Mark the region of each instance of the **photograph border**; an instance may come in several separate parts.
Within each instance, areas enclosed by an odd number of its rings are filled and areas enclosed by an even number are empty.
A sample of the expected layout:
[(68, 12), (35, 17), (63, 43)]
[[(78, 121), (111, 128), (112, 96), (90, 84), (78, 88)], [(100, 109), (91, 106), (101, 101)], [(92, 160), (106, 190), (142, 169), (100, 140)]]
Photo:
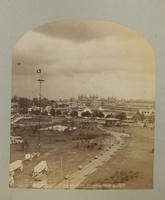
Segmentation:
[[(165, 3), (163, 0), (157, 1), (153, 1), (147, 0), (143, 1), (133, 0), (101, 0), (103, 1), (95, 0), (86, 0), (82, 1), (78, 0), (72, 0), (68, 1), (62, 0), (46, 0), (48, 1), (40, 0), (1, 0), (0, 13), (1, 34), (0, 41), (1, 46), (0, 61), (0, 83), (1, 99), (0, 110), (1, 128), (0, 151), (0, 175), (1, 179), (0, 184), (0, 198), (5, 200), (8, 199), (41, 199), (86, 199), (109, 199), (109, 198), (126, 200), (124, 199), (146, 199), (152, 200), (156, 199), (163, 200), (165, 195), (164, 187), (165, 183), (164, 171), (165, 167), (165, 144), (164, 146), (165, 136), (162, 131), (165, 130), (165, 125), (164, 121), (165, 117), (165, 109), (164, 105), (165, 99), (165, 81), (164, 76), (165, 72), (164, 65), (165, 64), (163, 52), (165, 44), (163, 38), (165, 33), (164, 22), (165, 15), (164, 11), (165, 7)], [(91, 19), (111, 21), (128, 27), (135, 30), (146, 38), (150, 43), (155, 51), (156, 57), (156, 115), (155, 138), (154, 172), (154, 189), (148, 190), (92, 190), (46, 190), (24, 189), (9, 189), (8, 182), (9, 146), (10, 124), (10, 111), (11, 89), (12, 50), (18, 40), (28, 31), (40, 25), (55, 21), (64, 20), (67, 19)]]

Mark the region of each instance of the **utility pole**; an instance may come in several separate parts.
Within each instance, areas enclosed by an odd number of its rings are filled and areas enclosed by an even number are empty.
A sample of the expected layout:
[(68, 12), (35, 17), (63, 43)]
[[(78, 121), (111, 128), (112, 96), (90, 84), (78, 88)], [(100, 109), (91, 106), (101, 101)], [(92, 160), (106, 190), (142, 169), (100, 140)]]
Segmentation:
[(42, 81), (43, 83), (44, 79), (42, 79), (41, 73), (41, 69), (38, 69), (37, 72), (38, 73), (40, 74), (40, 78), (36, 80), (39, 82), (39, 124), (37, 125), (39, 125), (38, 129), (39, 133), (38, 131), (39, 134), (38, 139), (38, 151), (40, 154), (40, 145), (41, 147), (40, 141), (41, 143), (40, 138), (40, 130), (41, 116), (41, 101), (42, 95), (41, 97), (42, 87)]
[(71, 180), (69, 176), (68, 181), (68, 189), (70, 189), (70, 184)]
[(61, 156), (60, 161), (60, 165), (62, 177), (62, 181), (64, 177), (63, 166), (63, 158)]

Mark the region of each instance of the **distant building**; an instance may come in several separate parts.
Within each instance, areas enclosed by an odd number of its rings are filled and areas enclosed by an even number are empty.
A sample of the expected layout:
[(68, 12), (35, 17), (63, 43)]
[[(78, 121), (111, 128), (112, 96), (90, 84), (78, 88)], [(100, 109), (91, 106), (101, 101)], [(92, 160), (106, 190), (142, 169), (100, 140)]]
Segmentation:
[(98, 100), (98, 96), (96, 95), (92, 95), (94, 96), (89, 96), (89, 100), (93, 101)]
[(52, 106), (48, 105), (44, 108), (44, 111), (47, 111), (49, 114), (52, 108)]
[(78, 95), (78, 100), (80, 101), (84, 101), (88, 100), (88, 97), (84, 95), (80, 95), (79, 97)]
[(155, 110), (153, 109), (140, 109), (138, 110), (140, 114), (142, 114), (146, 117), (148, 117), (155, 114)]
[(33, 105), (33, 106), (28, 108), (28, 112), (30, 112), (40, 110), (40, 107)]

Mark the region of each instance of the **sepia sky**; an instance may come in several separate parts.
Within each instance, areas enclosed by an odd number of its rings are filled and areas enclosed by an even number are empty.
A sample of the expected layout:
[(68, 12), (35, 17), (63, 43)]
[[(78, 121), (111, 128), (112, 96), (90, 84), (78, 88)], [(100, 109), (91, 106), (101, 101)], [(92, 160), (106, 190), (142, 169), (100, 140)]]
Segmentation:
[(110, 22), (91, 20), (69, 20), (65, 21), (53, 22), (39, 27), (25, 34), (17, 43), (13, 50), (12, 71), (12, 95), (28, 97), (38, 97), (39, 87), (36, 79), (40, 76), (36, 72), (37, 68), (42, 68), (42, 75), (45, 80), (42, 89), (42, 96), (52, 99), (75, 97), (82, 94), (87, 95), (98, 95), (102, 97), (114, 96), (120, 98), (153, 100), (155, 97), (155, 59), (154, 52), (149, 43), (145, 38), (132, 29)]

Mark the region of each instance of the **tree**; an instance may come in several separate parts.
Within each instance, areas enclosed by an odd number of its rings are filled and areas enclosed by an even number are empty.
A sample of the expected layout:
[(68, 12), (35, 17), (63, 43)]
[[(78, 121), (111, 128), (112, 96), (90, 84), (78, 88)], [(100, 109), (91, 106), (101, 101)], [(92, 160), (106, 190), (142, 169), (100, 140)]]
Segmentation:
[(50, 114), (53, 116), (55, 116), (55, 110), (53, 108), (50, 110)]
[(121, 120), (125, 120), (126, 118), (126, 113), (122, 112), (115, 117)]
[(35, 106), (39, 106), (40, 105), (39, 100), (38, 98), (33, 98), (33, 100), (32, 101)]
[(91, 115), (92, 114), (88, 111), (84, 111), (86, 112), (82, 112), (81, 115), (83, 117), (90, 117)]
[(145, 117), (145, 116), (142, 112), (140, 115), (141, 119), (141, 121), (144, 121)]
[(154, 115), (150, 115), (148, 118), (149, 123), (154, 123), (155, 119), (155, 116)]
[(42, 98), (41, 101), (41, 107), (46, 107), (49, 103), (48, 99), (46, 98)]
[(33, 114), (38, 115), (40, 114), (40, 110), (38, 109), (36, 110), (35, 111), (34, 109)]
[(103, 118), (104, 118), (104, 113), (100, 111), (98, 113), (98, 117)]
[(23, 108), (20, 110), (20, 114), (27, 114), (28, 113), (28, 109), (27, 108)]
[(56, 113), (57, 117), (58, 116), (62, 114), (60, 110), (57, 110)]
[(100, 111), (96, 110), (95, 109), (92, 115), (94, 117), (98, 117), (103, 118), (104, 117), (104, 113)]
[(113, 113), (109, 114), (105, 117), (108, 118), (113, 118), (113, 114), (111, 114)]
[(18, 102), (19, 101), (19, 97), (15, 96), (11, 98), (13, 99), (10, 101), (14, 102)]
[(92, 115), (94, 117), (98, 117), (98, 111), (96, 110), (95, 109)]
[(48, 113), (46, 109), (44, 112), (41, 113), (44, 115), (48, 115)]
[(73, 117), (77, 117), (78, 116), (78, 112), (75, 110), (74, 109), (71, 113), (72, 118)]
[(32, 101), (30, 99), (22, 97), (21, 96), (18, 100), (18, 103), (20, 107), (20, 113), (24, 114), (28, 113), (28, 108), (32, 105)]
[(28, 99), (24, 98), (25, 97), (20, 97), (19, 100), (19, 104), (21, 108), (25, 108), (29, 105), (27, 105), (28, 103)]
[(136, 113), (133, 117), (132, 119), (137, 122), (137, 121), (141, 121), (141, 119), (140, 115)]
[(143, 113), (140, 113), (138, 110), (137, 113), (133, 116), (133, 120), (138, 121), (144, 121), (145, 117)]

